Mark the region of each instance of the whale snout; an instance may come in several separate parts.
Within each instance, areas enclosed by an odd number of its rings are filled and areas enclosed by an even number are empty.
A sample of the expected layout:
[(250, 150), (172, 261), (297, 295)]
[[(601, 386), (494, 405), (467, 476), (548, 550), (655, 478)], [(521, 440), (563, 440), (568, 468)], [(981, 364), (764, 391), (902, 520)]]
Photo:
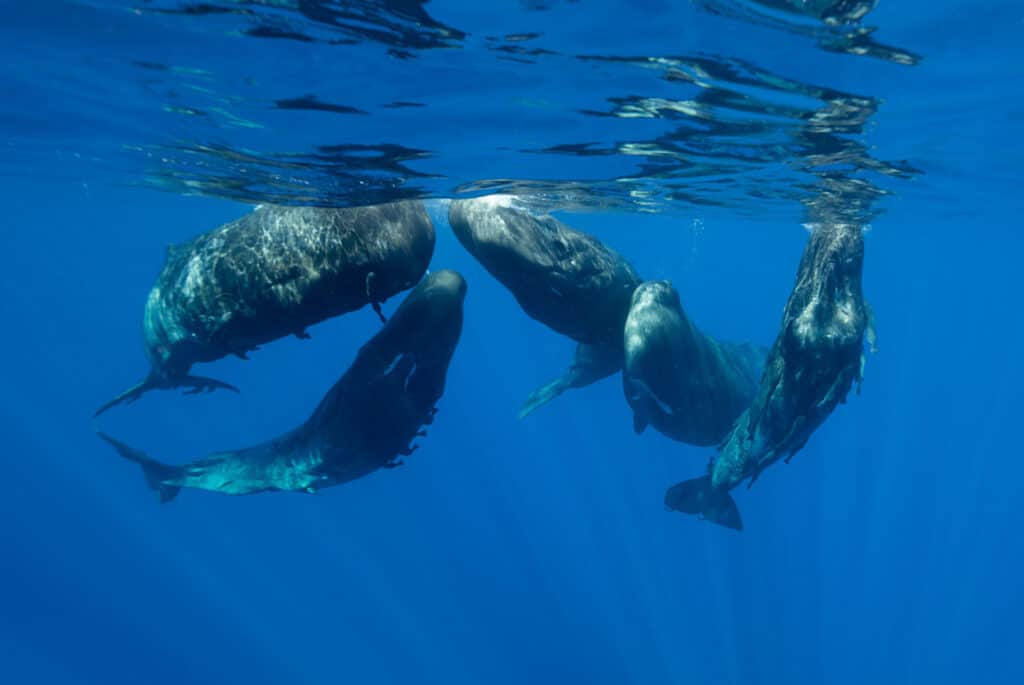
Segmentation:
[(674, 307), (681, 307), (678, 291), (673, 286), (669, 280), (656, 280), (642, 282), (634, 291), (632, 297), (632, 306), (647, 306), (656, 305)]
[(465, 280), (458, 272), (448, 269), (444, 269), (432, 273), (428, 276), (424, 285), (432, 294), (439, 295), (446, 295), (463, 300), (467, 291), (467, 284)]

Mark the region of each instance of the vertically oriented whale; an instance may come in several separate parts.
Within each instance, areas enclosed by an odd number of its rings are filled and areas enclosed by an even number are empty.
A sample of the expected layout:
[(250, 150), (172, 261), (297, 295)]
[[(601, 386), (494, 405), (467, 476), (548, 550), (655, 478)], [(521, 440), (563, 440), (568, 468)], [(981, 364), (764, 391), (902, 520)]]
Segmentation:
[(163, 464), (103, 433), (99, 434), (125, 458), (140, 465), (148, 484), (159, 493), (161, 501), (170, 501), (184, 486), (235, 495), (274, 491), (313, 492), (365, 476), (381, 468), (397, 466), (399, 455), (408, 455), (417, 447), (410, 442), (423, 434), (420, 428), (431, 422), (445, 387), (448, 368), (461, 333), (466, 283), (458, 273), (444, 269), (428, 276), (410, 293), (379, 332), (360, 349), (353, 364), (333, 386), (306, 422), (281, 436), (253, 447), (214, 454), (182, 465)]
[(634, 292), (624, 329), (623, 389), (628, 403), (634, 411), (634, 428), (639, 434), (649, 425), (670, 438), (689, 444), (702, 446), (717, 445), (722, 441), (737, 418), (753, 401), (764, 363), (765, 351), (748, 343), (738, 344), (716, 340), (700, 331), (684, 312), (678, 292), (668, 280), (643, 282)]
[(261, 206), (244, 217), (167, 250), (167, 257), (145, 304), (143, 324), (144, 347), (152, 369), (145, 379), (101, 407), (96, 416), (122, 401), (133, 401), (149, 389), (185, 387), (194, 392), (218, 387), (235, 388), (219, 381), (188, 374), (192, 365), (233, 354), (243, 357), (258, 346), (290, 334), (306, 337), (306, 327), (371, 303), (379, 314), (379, 303), (416, 284), (428, 268), (435, 244), (435, 232), (421, 201), (405, 201), (373, 206), (340, 208)]
[(771, 349), (754, 403), (741, 415), (720, 448), (706, 476), (674, 485), (665, 493), (666, 508), (694, 514), (731, 528), (742, 529), (740, 514), (729, 491), (744, 480), (754, 481), (764, 469), (780, 459), (788, 459), (801, 449), (813, 433), (846, 397), (852, 386), (862, 378), (864, 337), (870, 319), (862, 291), (863, 231), (859, 225), (834, 223), (815, 226), (806, 246), (792, 292), (784, 310), (781, 329)]
[(620, 255), (593, 237), (570, 227), (549, 216), (536, 216), (515, 207), (515, 196), (495, 195), (481, 198), (451, 201), (448, 219), (458, 240), (481, 265), (510, 291), (527, 315), (578, 343), (574, 362), (566, 373), (535, 391), (520, 410), (521, 418), (571, 388), (583, 387), (622, 369), (622, 333), (632, 294), (641, 281), (634, 268)]

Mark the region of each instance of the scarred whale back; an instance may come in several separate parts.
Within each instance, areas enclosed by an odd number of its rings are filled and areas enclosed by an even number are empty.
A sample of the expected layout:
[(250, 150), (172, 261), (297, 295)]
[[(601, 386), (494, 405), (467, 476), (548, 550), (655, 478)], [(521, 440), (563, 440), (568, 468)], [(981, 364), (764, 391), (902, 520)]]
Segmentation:
[(145, 349), (155, 371), (169, 377), (186, 371), (193, 363), (211, 361), (232, 353), (242, 354), (261, 344), (293, 333), (301, 334), (306, 327), (374, 302), (380, 302), (412, 286), (423, 276), (432, 255), (435, 238), (433, 227), (421, 201), (407, 201), (367, 207), (333, 209), (329, 208), (261, 206), (246, 216), (169, 250), (166, 262), (148, 298), (144, 316)]
[(670, 509), (701, 515), (706, 519), (737, 530), (743, 529), (739, 512), (729, 490), (748, 478), (752, 483), (765, 468), (798, 452), (861, 378), (864, 340), (870, 317), (861, 289), (864, 252), (862, 227), (843, 223), (823, 223), (814, 227), (799, 266), (796, 281), (783, 313), (781, 329), (769, 353), (754, 402), (738, 419), (720, 447), (707, 475), (678, 483), (666, 490), (665, 505)]
[(619, 254), (591, 236), (570, 227), (549, 216), (536, 216), (509, 206), (510, 198), (496, 197), (452, 201), (449, 211), (449, 221), (459, 241), (486, 269), (510, 291), (527, 314), (550, 328), (583, 344), (608, 344), (621, 349), (622, 329), (633, 291), (641, 281), (634, 268)]
[(758, 392), (751, 406), (741, 417), (720, 449), (711, 474), (712, 485), (717, 488), (733, 487), (746, 478), (755, 479), (764, 468), (799, 451), (814, 432), (846, 397), (861, 375), (864, 338), (868, 323), (868, 315), (862, 288), (864, 241), (862, 227), (848, 224), (821, 224), (814, 229), (803, 254), (795, 284), (784, 311), (781, 329), (769, 355)]

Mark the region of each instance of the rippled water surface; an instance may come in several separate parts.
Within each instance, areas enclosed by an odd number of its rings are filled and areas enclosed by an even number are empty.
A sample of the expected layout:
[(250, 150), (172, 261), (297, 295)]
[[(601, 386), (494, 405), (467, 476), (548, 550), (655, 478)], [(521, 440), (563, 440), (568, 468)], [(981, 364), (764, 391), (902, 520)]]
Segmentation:
[[(482, 3), (394, 1), (358, 2), (290, 1), (184, 2), (162, 1), (42, 3), (20, 9), (2, 32), (22, 47), (1, 68), (8, 91), (0, 115), (9, 126), (4, 173), (49, 173), (55, 164), (66, 174), (242, 200), (348, 205), (412, 196), (450, 196), (498, 191), (529, 193), (555, 206), (613, 206), (636, 210), (716, 206), (753, 216), (830, 202), (830, 211), (870, 218), (883, 196), (904, 191), (922, 174), (952, 171), (937, 164), (940, 151), (953, 148), (942, 132), (950, 115), (962, 121), (975, 112), (957, 77), (976, 87), (1021, 71), (1018, 65), (994, 60), (978, 71), (971, 62), (1021, 28), (1012, 5), (985, 4), (974, 13), (955, 3), (908, 3), (705, 0), (690, 2), (510, 2)], [(983, 20), (997, 34), (969, 52), (959, 21)], [(935, 105), (947, 114), (933, 122)]]

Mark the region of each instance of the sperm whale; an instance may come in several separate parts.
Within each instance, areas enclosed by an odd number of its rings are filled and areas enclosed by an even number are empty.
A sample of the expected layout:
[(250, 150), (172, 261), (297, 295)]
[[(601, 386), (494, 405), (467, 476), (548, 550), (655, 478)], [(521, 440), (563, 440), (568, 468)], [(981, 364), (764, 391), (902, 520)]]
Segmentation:
[(143, 320), (143, 341), (151, 369), (146, 378), (97, 409), (96, 416), (120, 403), (133, 401), (149, 390), (183, 387), (192, 393), (216, 388), (237, 389), (226, 383), (188, 373), (194, 364), (213, 361), (231, 354), (244, 358), (258, 346), (290, 334), (307, 338), (306, 327), (371, 304), (380, 315), (380, 303), (415, 284), (423, 275), (433, 255), (435, 232), (421, 201), (405, 201), (366, 207), (336, 208), (262, 206), (247, 215), (168, 250), (167, 258), (146, 301)]
[(251, 447), (218, 453), (179, 465), (165, 464), (104, 433), (98, 434), (124, 458), (139, 465), (149, 486), (158, 492), (161, 502), (173, 500), (182, 488), (193, 488), (234, 495), (242, 495), (270, 491), (314, 492), (368, 475), (378, 469), (395, 467), (417, 447), (410, 442), (423, 434), (422, 427), (433, 422), (436, 406), (444, 391), (448, 368), (461, 334), (466, 283), (459, 273), (445, 269), (429, 275), (408, 295), (381, 330), (362, 346), (351, 366), (324, 397), (307, 421), (278, 437)]

